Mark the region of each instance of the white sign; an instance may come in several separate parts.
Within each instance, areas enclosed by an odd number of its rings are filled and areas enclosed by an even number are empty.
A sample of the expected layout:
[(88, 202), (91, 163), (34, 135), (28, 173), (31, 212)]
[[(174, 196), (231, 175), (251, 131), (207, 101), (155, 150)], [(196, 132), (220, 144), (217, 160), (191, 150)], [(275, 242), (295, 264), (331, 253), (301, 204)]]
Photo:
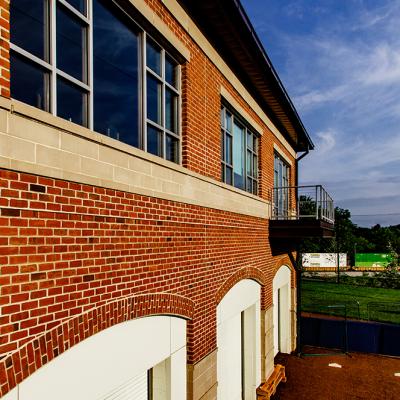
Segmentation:
[[(308, 267), (329, 268), (333, 267), (337, 267), (337, 253), (302, 253), (302, 266), (307, 268)], [(347, 267), (347, 257), (346, 253), (339, 253), (339, 267)]]

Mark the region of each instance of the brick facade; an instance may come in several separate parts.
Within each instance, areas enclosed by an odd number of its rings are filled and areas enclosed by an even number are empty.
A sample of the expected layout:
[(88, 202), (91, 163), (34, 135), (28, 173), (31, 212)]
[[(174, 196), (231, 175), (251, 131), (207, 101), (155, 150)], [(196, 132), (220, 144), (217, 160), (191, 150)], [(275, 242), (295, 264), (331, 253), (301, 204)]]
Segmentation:
[(268, 240), (268, 221), (262, 219), (96, 187), (4, 170), (0, 173), (1, 197), (0, 241), (2, 325), (0, 340), (2, 354), (13, 353), (25, 345), (54, 331), (68, 321), (74, 321), (89, 311), (119, 299), (129, 298), (136, 295), (164, 292), (182, 296), (195, 304), (193, 316), (188, 334), (188, 362), (197, 362), (216, 347), (215, 317), (215, 304), (239, 279), (252, 278), (265, 285), (263, 304), (266, 309), (272, 304), (272, 281), (277, 265), (288, 262), (287, 258), (271, 256)]
[[(0, 325), (0, 396), (5, 394), (23, 379), (74, 344), (94, 333), (120, 322), (139, 316), (158, 314), (180, 315), (188, 319), (188, 363), (194, 364), (216, 349), (216, 305), (233, 285), (241, 279), (254, 279), (262, 285), (262, 310), (272, 306), (272, 280), (278, 266), (291, 263), (287, 255), (272, 257), (268, 234), (268, 219), (210, 208), (60, 179), (20, 171), (14, 168), (2, 168), (0, 172)], [(221, 181), (220, 112), (221, 102), (220, 87), (224, 86), (242, 107), (263, 129), (259, 149), (259, 195), (267, 201), (273, 184), (273, 165), (274, 143), (280, 145), (287, 157), (294, 161), (292, 156), (245, 101), (159, 0), (147, 2), (190, 51), (190, 61), (182, 65), (182, 165), (193, 172)], [(2, 97), (9, 97), (9, 2), (0, 0), (1, 30), (0, 86)], [(291, 184), (295, 183), (295, 171), (292, 167)]]

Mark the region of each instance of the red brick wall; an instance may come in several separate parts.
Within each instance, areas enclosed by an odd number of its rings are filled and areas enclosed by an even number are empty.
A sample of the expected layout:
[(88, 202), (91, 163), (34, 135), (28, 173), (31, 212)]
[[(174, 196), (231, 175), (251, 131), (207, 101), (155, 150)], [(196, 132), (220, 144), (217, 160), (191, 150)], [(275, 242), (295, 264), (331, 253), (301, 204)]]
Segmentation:
[(267, 282), (263, 304), (267, 306), (271, 305), (271, 283), (277, 260), (271, 256), (268, 240), (268, 222), (262, 219), (96, 187), (4, 170), (0, 170), (1, 197), (0, 240), (1, 327), (0, 334), (0, 354), (11, 352), (69, 319), (116, 299), (147, 293), (166, 292), (180, 295), (194, 302), (195, 308), (189, 332), (189, 362), (197, 361), (216, 347), (216, 327), (215, 304), (224, 282), (241, 269), (248, 269), (243, 275)]
[(267, 220), (91, 186), (4, 170), (0, 170), (1, 206), (0, 229), (1, 316), (0, 353), (12, 352), (28, 341), (66, 320), (109, 301), (138, 294), (161, 292), (175, 293), (192, 300), (196, 305), (189, 338), (189, 361), (198, 360), (215, 348), (215, 299), (219, 289), (227, 279), (241, 269), (250, 267), (262, 272), (267, 286), (263, 303), (267, 306), (271, 304), (271, 284), (276, 260), (270, 254)]

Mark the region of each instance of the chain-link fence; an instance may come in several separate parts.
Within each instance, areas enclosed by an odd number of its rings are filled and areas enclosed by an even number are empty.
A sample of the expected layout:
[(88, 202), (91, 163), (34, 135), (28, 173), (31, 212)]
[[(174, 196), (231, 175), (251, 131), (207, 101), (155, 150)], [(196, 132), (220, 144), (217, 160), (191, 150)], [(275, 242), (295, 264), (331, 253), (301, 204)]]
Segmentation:
[(302, 303), (302, 313), (319, 314), (325, 315), (333, 317), (361, 319), (360, 304), (355, 300), (351, 300), (347, 301), (343, 301), (334, 303), (327, 301), (321, 301), (317, 303)]
[(400, 302), (396, 303), (397, 302), (369, 302), (367, 305), (368, 320), (371, 321), (387, 322), (392, 323), (396, 323), (400, 324)]

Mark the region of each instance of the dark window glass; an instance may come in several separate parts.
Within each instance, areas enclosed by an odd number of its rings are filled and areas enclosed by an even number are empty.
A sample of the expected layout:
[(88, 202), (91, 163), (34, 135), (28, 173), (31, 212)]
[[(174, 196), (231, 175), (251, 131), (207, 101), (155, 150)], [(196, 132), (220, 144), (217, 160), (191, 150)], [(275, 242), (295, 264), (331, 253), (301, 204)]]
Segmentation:
[(112, 9), (99, 0), (94, 0), (93, 5), (94, 20), (93, 25), (93, 44), (94, 66), (93, 76), (94, 80), (94, 130), (139, 148), (139, 105), (138, 50), (139, 46), (138, 35), (128, 27), (129, 22), (125, 22), (123, 18)]
[(178, 156), (179, 152), (179, 142), (176, 138), (169, 135), (166, 135), (166, 159), (177, 163), (179, 158)]
[(178, 130), (177, 118), (178, 116), (178, 98), (176, 94), (170, 90), (166, 88), (165, 95), (165, 128), (177, 134)]
[(147, 66), (160, 76), (161, 76), (161, 51), (159, 47), (154, 43), (147, 39), (146, 46), (146, 52)]
[(225, 154), (226, 158), (225, 160), (228, 164), (232, 165), (232, 138), (231, 136), (227, 134), (226, 137), (226, 143)]
[(77, 86), (59, 77), (57, 81), (57, 115), (72, 122), (85, 126), (87, 125), (87, 93)]
[(11, 42), (41, 59), (48, 61), (49, 45), (48, 47), (49, 39), (48, 30), (49, 26), (48, 19), (48, 2), (43, 0), (12, 0), (10, 6), (10, 14), (11, 22), (10, 26), (11, 30)]
[(256, 179), (257, 178), (258, 168), (258, 162), (257, 155), (253, 155), (253, 175)]
[(86, 61), (86, 32), (87, 30), (83, 21), (66, 10), (59, 4), (57, 8), (57, 67), (66, 73), (81, 81), (87, 82)]
[(225, 176), (226, 180), (226, 183), (230, 185), (234, 184), (233, 183), (232, 174), (232, 168), (230, 167), (226, 167), (226, 173), (225, 171), (226, 177)]
[(86, 15), (86, 0), (65, 0), (77, 10), (84, 15)]
[(175, 87), (177, 87), (177, 70), (176, 63), (168, 57), (165, 57), (165, 78), (166, 82)]
[(251, 178), (247, 178), (247, 183), (246, 187), (247, 191), (251, 193), (252, 191), (252, 180)]
[(247, 145), (248, 149), (253, 150), (253, 135), (252, 133), (248, 131), (247, 136)]
[(232, 132), (232, 116), (227, 110), (225, 113), (226, 121), (226, 125), (225, 123), (226, 130), (229, 130), (227, 131)]
[(247, 151), (246, 163), (247, 167), (247, 171), (246, 171), (248, 176), (253, 176), (252, 169), (252, 153), (249, 151)]
[(160, 126), (162, 122), (161, 117), (162, 85), (158, 80), (153, 77), (148, 72), (147, 77), (147, 118), (154, 122), (158, 123)]
[(36, 64), (21, 56), (11, 51), (10, 67), (11, 66), (10, 76), (11, 78), (11, 97), (43, 110), (49, 111), (49, 73)]
[(223, 130), (221, 133), (221, 160), (224, 161), (225, 161), (225, 144), (224, 146), (225, 134)]
[(253, 181), (253, 194), (257, 194), (258, 192), (258, 188), (257, 181)]
[(162, 156), (162, 132), (159, 130), (148, 124), (147, 129), (147, 151), (152, 154), (159, 156)]

